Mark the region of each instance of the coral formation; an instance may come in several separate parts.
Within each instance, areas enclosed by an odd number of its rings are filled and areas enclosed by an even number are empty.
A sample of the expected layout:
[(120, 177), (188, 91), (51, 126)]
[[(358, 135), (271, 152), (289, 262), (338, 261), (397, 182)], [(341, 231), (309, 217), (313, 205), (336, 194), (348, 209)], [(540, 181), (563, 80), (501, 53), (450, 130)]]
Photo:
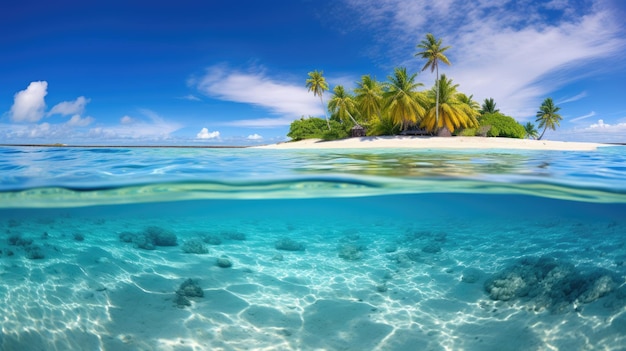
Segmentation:
[(363, 252), (365, 249), (365, 247), (361, 245), (349, 244), (343, 244), (338, 246), (338, 256), (344, 260), (353, 261), (360, 260), (363, 256)]
[(184, 242), (181, 248), (183, 252), (187, 253), (198, 254), (204, 254), (208, 253), (208, 250), (204, 244), (202, 240), (196, 239), (192, 239)]
[(296, 241), (289, 238), (283, 238), (278, 240), (275, 244), (275, 248), (279, 250), (290, 251), (304, 251), (306, 246), (302, 243)]
[(34, 260), (46, 258), (42, 250), (39, 246), (35, 245), (30, 245), (25, 247), (26, 253), (26, 257), (29, 259)]
[(584, 271), (567, 262), (558, 261), (549, 257), (529, 257), (521, 259), (513, 265), (495, 274), (485, 282), (485, 289), (491, 299), (505, 301), (516, 299), (521, 299), (538, 311), (547, 309), (554, 313), (566, 311), (570, 306), (577, 304), (587, 304), (607, 295), (615, 290), (619, 283), (619, 279), (611, 272), (599, 269)]
[(173, 232), (156, 226), (149, 226), (139, 233), (134, 233), (125, 231), (119, 234), (119, 237), (122, 242), (133, 243), (138, 248), (148, 250), (154, 250), (158, 246), (177, 246), (177, 237)]
[(232, 261), (226, 257), (221, 257), (217, 259), (216, 264), (218, 267), (223, 268), (229, 268), (233, 266)]
[(32, 244), (33, 243), (33, 239), (29, 238), (24, 238), (19, 234), (11, 234), (8, 239), (8, 241), (9, 245), (14, 246), (28, 246)]
[(192, 305), (189, 298), (200, 298), (204, 296), (204, 293), (198, 282), (190, 278), (182, 283), (176, 293), (174, 301), (177, 307), (181, 308)]
[(204, 242), (210, 245), (220, 245), (222, 242), (221, 238), (217, 236), (213, 235), (208, 235), (203, 238), (203, 240)]

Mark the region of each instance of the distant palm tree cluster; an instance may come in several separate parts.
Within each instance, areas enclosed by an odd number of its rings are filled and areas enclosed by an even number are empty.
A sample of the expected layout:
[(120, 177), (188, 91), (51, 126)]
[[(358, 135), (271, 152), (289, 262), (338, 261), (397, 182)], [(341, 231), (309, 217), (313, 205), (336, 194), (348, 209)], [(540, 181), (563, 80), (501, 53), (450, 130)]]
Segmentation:
[[(330, 89), (321, 71), (309, 71), (306, 86), (310, 92), (319, 97), (325, 112), (326, 126), (330, 131), (332, 120), (353, 126), (366, 126), (370, 135), (395, 134), (409, 130), (420, 129), (427, 133), (436, 134), (443, 130), (450, 132), (470, 131), (462, 135), (479, 134), (483, 116), (490, 116), (484, 120), (494, 122), (494, 116), (513, 119), (501, 114), (492, 98), (486, 99), (481, 106), (469, 96), (458, 91), (459, 86), (444, 74), (439, 75), (439, 63), (451, 65), (450, 60), (444, 54), (451, 46), (442, 47), (442, 40), (435, 37), (430, 33), (416, 46), (420, 50), (414, 55), (427, 61), (421, 70), (430, 69), (435, 75), (435, 85), (429, 90), (418, 90), (424, 85), (416, 81), (417, 73), (409, 74), (404, 66), (395, 68), (393, 74), (387, 77), (387, 81), (381, 82), (369, 75), (363, 75), (351, 93), (341, 85), (335, 86), (328, 105), (324, 105), (323, 94)], [(541, 139), (548, 128), (555, 130), (562, 118), (558, 113), (560, 108), (555, 106), (551, 98), (546, 98), (536, 115), (536, 121), (543, 130), (540, 136), (532, 122), (515, 126), (516, 131), (508, 133), (498, 133), (509, 127), (492, 128), (491, 136), (509, 136)], [(326, 111), (331, 111), (330, 121)], [(510, 122), (497, 121), (497, 124)]]

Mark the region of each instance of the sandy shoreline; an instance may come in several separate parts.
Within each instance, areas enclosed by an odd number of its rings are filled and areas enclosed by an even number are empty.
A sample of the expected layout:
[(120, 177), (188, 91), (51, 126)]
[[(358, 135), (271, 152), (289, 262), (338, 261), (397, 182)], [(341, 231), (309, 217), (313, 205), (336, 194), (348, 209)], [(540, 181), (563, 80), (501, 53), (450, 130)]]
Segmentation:
[(401, 148), (424, 149), (507, 149), (530, 150), (552, 150), (575, 151), (592, 151), (602, 146), (610, 146), (606, 144), (581, 142), (568, 142), (558, 141), (500, 138), (470, 137), (424, 137), (402, 136), (381, 136), (377, 137), (368, 137), (354, 138), (332, 141), (325, 141), (318, 139), (310, 139), (294, 142), (288, 142), (256, 147), (268, 149), (315, 149), (346, 148), (351, 149), (374, 148)]

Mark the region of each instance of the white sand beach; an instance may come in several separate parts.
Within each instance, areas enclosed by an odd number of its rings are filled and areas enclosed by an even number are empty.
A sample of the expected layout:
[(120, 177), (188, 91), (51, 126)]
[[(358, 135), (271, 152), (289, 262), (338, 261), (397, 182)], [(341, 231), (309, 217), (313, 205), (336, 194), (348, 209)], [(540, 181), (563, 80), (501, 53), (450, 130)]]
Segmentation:
[(509, 138), (465, 137), (426, 137), (404, 136), (380, 136), (376, 137), (368, 137), (352, 138), (333, 141), (325, 141), (318, 139), (310, 139), (294, 142), (288, 142), (262, 146), (258, 148), (281, 149), (308, 149), (335, 148), (350, 149), (373, 148), (402, 148), (425, 149), (507, 149), (530, 150), (552, 150), (575, 151), (592, 151), (607, 144), (580, 142), (572, 142), (541, 140), (515, 139)]

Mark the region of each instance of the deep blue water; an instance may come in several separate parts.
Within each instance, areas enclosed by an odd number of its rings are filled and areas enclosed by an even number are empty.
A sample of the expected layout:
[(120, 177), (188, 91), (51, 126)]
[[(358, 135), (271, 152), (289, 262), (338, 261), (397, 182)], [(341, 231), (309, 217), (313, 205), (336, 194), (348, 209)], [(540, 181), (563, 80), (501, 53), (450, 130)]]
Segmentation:
[(311, 150), (0, 147), (0, 350), (340, 350), (626, 350), (626, 147), (609, 147), (590, 152), (482, 150), (446, 151), (366, 150)]

